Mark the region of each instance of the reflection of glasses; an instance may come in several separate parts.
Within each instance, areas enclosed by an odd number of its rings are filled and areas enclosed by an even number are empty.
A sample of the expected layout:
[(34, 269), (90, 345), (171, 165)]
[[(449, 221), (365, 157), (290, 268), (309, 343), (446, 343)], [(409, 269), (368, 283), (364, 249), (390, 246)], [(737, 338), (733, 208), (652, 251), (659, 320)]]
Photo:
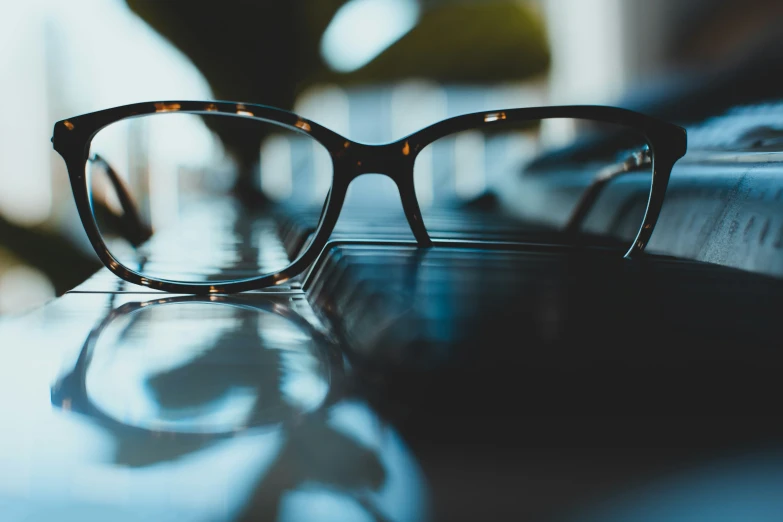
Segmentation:
[[(226, 102), (171, 101), (134, 104), (71, 118), (55, 124), (53, 145), (66, 162), (80, 216), (93, 247), (107, 268), (126, 281), (165, 291), (201, 294), (249, 290), (279, 284), (304, 272), (323, 250), (337, 222), (351, 181), (363, 174), (376, 173), (388, 176), (398, 188), (407, 223), (420, 247), (447, 243), (437, 239), (445, 229), (441, 210), (502, 180), (511, 181), (518, 190), (506, 195), (505, 205), (521, 214), (508, 219), (520, 230), (509, 238), (531, 240), (522, 223), (535, 222), (545, 228), (588, 233), (598, 231), (629, 256), (641, 253), (647, 245), (661, 209), (671, 169), (686, 150), (686, 131), (672, 124), (619, 108), (584, 106), (526, 108), (468, 114), (444, 120), (397, 141), (382, 145), (365, 145), (347, 139), (314, 122), (277, 108)], [(277, 239), (281, 227), (269, 202), (274, 202), (303, 217), (312, 235), (296, 253), (285, 253)], [(258, 177), (266, 198), (253, 200), (244, 188)], [(372, 207), (378, 193), (363, 196)], [(310, 206), (321, 212), (298, 212)], [(241, 235), (235, 227), (246, 227)]]
[[(52, 388), (52, 403), (86, 414), (110, 427), (135, 431), (218, 437), (234, 436), (241, 428), (276, 427), (299, 421), (333, 403), (341, 391), (342, 363), (329, 341), (293, 310), (278, 302), (214, 296), (207, 297), (185, 296), (142, 302), (129, 302), (111, 311), (90, 333), (72, 371)], [(171, 329), (174, 318), (186, 328)]]

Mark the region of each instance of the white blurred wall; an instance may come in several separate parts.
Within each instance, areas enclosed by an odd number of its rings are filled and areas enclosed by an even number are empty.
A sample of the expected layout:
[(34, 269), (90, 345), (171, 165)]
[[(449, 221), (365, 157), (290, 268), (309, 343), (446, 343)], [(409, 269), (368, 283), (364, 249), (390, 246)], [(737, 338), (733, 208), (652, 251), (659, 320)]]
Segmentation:
[(679, 0), (542, 0), (552, 55), (550, 78), (550, 99), (553, 104), (612, 104), (624, 93), (656, 75), (666, 68), (664, 54), (675, 23), (682, 14), (687, 1)]
[(4, 2), (0, 18), (0, 99), (12, 101), (4, 105), (0, 131), (0, 213), (6, 218), (22, 224), (36, 224), (51, 217), (68, 197), (61, 161), (52, 152), (50, 138), (54, 121), (78, 114), (136, 101), (176, 98), (208, 99), (212, 96), (206, 81), (188, 59), (131, 13), (121, 0), (26, 0), (22, 2)]
[[(79, 114), (122, 104), (155, 99), (210, 99), (212, 95), (205, 79), (188, 59), (134, 15), (121, 0), (5, 0), (0, 3), (0, 98), (3, 102), (0, 114), (0, 216), (21, 226), (42, 226), (57, 229), (87, 247), (75, 210), (63, 162), (52, 149), (50, 140), (52, 127), (55, 121)], [(24, 285), (20, 285), (20, 264), (7, 249), (3, 250), (0, 240), (0, 313), (17, 311), (34, 305), (51, 294), (51, 286), (40, 273), (36, 287), (36, 272), (24, 267)], [(25, 296), (39, 296), (31, 302)]]

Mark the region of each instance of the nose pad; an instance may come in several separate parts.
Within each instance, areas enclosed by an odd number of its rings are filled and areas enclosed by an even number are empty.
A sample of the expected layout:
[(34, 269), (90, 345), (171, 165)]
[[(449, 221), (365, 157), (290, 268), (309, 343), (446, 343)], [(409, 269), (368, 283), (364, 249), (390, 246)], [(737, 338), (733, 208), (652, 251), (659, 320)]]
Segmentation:
[(410, 176), (396, 179), (396, 182), (400, 195), (404, 213), (415, 239), (420, 247), (429, 247), (433, 244), (424, 224), (417, 198), (416, 198), (413, 180), (413, 174), (411, 171)]
[[(345, 173), (349, 183), (358, 177), (367, 174), (378, 174), (390, 178), (397, 186), (399, 192), (404, 213), (415, 239), (420, 247), (429, 247), (433, 244), (424, 224), (417, 198), (415, 193), (413, 167), (411, 160), (398, 143), (378, 146), (356, 145), (352, 155), (344, 159), (345, 171), (339, 170)], [(336, 171), (335, 177), (343, 177)]]

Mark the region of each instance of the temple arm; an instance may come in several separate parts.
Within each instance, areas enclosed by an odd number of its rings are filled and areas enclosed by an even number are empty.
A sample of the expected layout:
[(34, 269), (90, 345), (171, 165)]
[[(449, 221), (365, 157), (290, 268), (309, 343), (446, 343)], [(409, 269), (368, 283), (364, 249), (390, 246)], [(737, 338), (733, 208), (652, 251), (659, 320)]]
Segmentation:
[(127, 186), (122, 179), (107, 161), (103, 157), (98, 154), (94, 154), (90, 159), (91, 162), (101, 165), (106, 172), (119, 201), (123, 211), (123, 215), (120, 219), (122, 224), (121, 228), (124, 234), (125, 238), (135, 246), (139, 246), (148, 240), (152, 234), (152, 229), (142, 221), (136, 204), (133, 199)]
[(652, 163), (652, 157), (649, 149), (645, 148), (634, 152), (622, 162), (614, 164), (600, 170), (591, 183), (578, 202), (569, 219), (565, 228), (566, 232), (578, 232), (587, 215), (608, 183), (616, 178), (628, 173), (634, 172), (641, 167)]

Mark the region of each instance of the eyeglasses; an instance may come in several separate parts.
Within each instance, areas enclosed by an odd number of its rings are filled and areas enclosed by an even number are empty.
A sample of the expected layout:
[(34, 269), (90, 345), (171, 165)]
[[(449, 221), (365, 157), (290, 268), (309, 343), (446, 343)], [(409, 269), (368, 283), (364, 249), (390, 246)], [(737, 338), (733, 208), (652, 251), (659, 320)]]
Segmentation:
[[(609, 237), (627, 258), (640, 254), (647, 245), (660, 212), (672, 167), (686, 152), (686, 131), (672, 124), (616, 107), (574, 106), (523, 108), (468, 114), (443, 120), (397, 141), (381, 145), (360, 144), (291, 112), (266, 106), (228, 102), (168, 101), (131, 104), (71, 118), (55, 123), (52, 143), (66, 163), (81, 222), (98, 256), (113, 273), (128, 282), (170, 292), (199, 294), (239, 292), (280, 284), (306, 271), (326, 246), (339, 218), (351, 181), (364, 174), (382, 174), (391, 179), (398, 190), (407, 223), (419, 247), (439, 245), (448, 231), (442, 210), (483, 192), (484, 187), (502, 184), (498, 214), (504, 214), (504, 230), (519, 228), (505, 237), (535, 241), (537, 230), (562, 230), (566, 239), (594, 232)], [(281, 215), (293, 213), (310, 234), (297, 250), (290, 253), (280, 246)], [(372, 208), (376, 192), (363, 195)]]

